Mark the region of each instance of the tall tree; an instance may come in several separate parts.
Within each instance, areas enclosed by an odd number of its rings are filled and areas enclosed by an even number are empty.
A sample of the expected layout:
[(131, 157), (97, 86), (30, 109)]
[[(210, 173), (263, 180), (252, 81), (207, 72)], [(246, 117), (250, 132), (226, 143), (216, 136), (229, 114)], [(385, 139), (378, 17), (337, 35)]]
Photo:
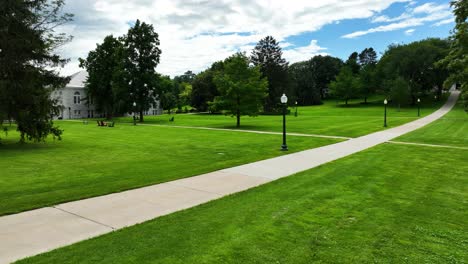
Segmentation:
[(353, 74), (358, 74), (360, 69), (360, 64), (359, 66), (358, 59), (359, 55), (357, 52), (353, 52), (348, 58), (345, 63), (345, 65), (349, 67), (351, 70)]
[(61, 77), (52, 69), (58, 66), (62, 66), (68, 61), (53, 53), (56, 48), (70, 40), (69, 36), (55, 32), (55, 28), (70, 21), (72, 14), (62, 13), (64, 0), (49, 1), (45, 0), (28, 1), (20, 0), (3, 0), (0, 6), (0, 127), (5, 119), (17, 121), (17, 129), (20, 133), (20, 141), (30, 140), (37, 141), (43, 141), (49, 134), (60, 139), (62, 131), (53, 124), (52, 116), (60, 111), (57, 102), (50, 97), (51, 92), (66, 85), (68, 78)]
[(449, 41), (433, 38), (419, 41), (404, 45), (392, 45), (383, 55), (378, 64), (379, 71), (381, 71), (386, 79), (394, 79), (399, 76), (403, 78), (408, 83), (410, 90), (411, 101), (413, 105), (422, 92), (429, 92), (435, 87), (442, 88), (441, 84), (447, 77), (448, 73), (444, 67), (438, 67), (435, 63), (443, 58), (448, 54), (449, 48)]
[(455, 83), (460, 84), (463, 92), (462, 97), (464, 101), (465, 108), (468, 112), (468, 38), (468, 1), (464, 0), (451, 1), (455, 17), (456, 24), (451, 37), (452, 41), (449, 54), (440, 62), (438, 64), (448, 69), (450, 74), (445, 82), (445, 86), (448, 87)]
[(208, 102), (213, 101), (214, 97), (219, 94), (213, 79), (216, 72), (223, 69), (223, 62), (222, 61), (218, 62), (214, 62), (210, 68), (198, 74), (194, 79), (192, 84), (191, 105), (199, 111), (208, 111)]
[(360, 68), (359, 74), (359, 78), (361, 82), (360, 87), (360, 93), (364, 98), (364, 103), (367, 103), (367, 98), (376, 91), (377, 85), (376, 74), (377, 54), (371, 46), (370, 48), (366, 48), (358, 55)]
[(215, 98), (212, 104), (215, 109), (222, 110), (227, 110), (226, 114), (230, 114), (236, 117), (236, 126), (240, 128), (240, 117), (243, 115), (248, 115), (253, 116), (257, 115), (261, 107), (267, 91), (268, 83), (262, 76), (258, 66), (250, 67), (248, 59), (243, 53), (238, 53), (226, 59), (224, 63), (224, 70), (220, 71), (215, 74), (214, 81), (219, 91), (220, 95)]
[(143, 123), (143, 112), (155, 104), (155, 100), (160, 93), (157, 88), (155, 67), (159, 64), (161, 51), (159, 48), (160, 42), (157, 34), (154, 30), (153, 26), (137, 20), (134, 26), (128, 30), (128, 33), (123, 37), (124, 49), (124, 62), (125, 80), (128, 81), (129, 103), (136, 102), (136, 109), (140, 116), (139, 121)]
[(330, 90), (331, 94), (340, 99), (345, 101), (345, 104), (348, 105), (348, 100), (356, 97), (359, 91), (360, 87), (359, 88), (360, 83), (359, 78), (354, 75), (350, 66), (343, 66), (336, 78), (336, 80), (330, 83)]
[(284, 58), (282, 58), (282, 50), (277, 41), (270, 35), (259, 41), (253, 50), (251, 55), (250, 60), (255, 66), (259, 66), (263, 76), (267, 78), (268, 82), (268, 95), (266, 98), (264, 105), (264, 112), (270, 112), (279, 109), (279, 104), (282, 93), (286, 91), (288, 87), (288, 64)]
[(310, 66), (312, 70), (313, 74), (313, 78), (315, 81), (316, 86), (320, 91), (321, 99), (324, 99), (326, 95), (325, 92), (329, 87), (330, 82), (334, 80), (340, 71), (343, 64), (342, 60), (338, 58), (330, 56), (324, 56), (318, 55), (311, 58), (310, 62)]
[(106, 114), (107, 119), (111, 119), (116, 111), (117, 97), (116, 98), (118, 80), (115, 79), (120, 76), (116, 73), (122, 65), (122, 53), (121, 51), (123, 46), (119, 40), (111, 35), (105, 37), (102, 44), (98, 44), (95, 50), (89, 52), (86, 59), (80, 59), (80, 67), (85, 68), (88, 73), (88, 77), (85, 83), (88, 103), (92, 99), (98, 111)]
[(159, 98), (162, 109), (167, 109), (169, 113), (171, 109), (175, 107), (177, 102), (176, 99), (174, 92), (174, 84), (170, 77), (169, 76), (165, 76), (158, 74), (156, 74), (157, 78), (158, 91), (160, 92)]
[(376, 65), (377, 63), (377, 55), (375, 51), (372, 47), (368, 48), (365, 48), (358, 56), (358, 62), (361, 67), (364, 67), (370, 65)]
[(388, 94), (391, 100), (398, 105), (398, 111), (400, 111), (401, 105), (405, 104), (409, 101), (409, 97), (410, 91), (408, 83), (403, 77), (399, 76), (395, 79), (386, 81), (387, 91), (388, 89)]
[(320, 90), (317, 86), (314, 77), (314, 73), (311, 67), (310, 61), (303, 61), (291, 64), (288, 69), (289, 71), (290, 84), (295, 98), (290, 98), (293, 102), (297, 100), (300, 105), (320, 104)]

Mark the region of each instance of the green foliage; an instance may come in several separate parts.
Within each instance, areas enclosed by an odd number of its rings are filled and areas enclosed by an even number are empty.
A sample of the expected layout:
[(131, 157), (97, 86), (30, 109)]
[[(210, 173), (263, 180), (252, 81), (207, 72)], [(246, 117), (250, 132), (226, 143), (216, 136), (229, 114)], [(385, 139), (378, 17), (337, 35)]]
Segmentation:
[(339, 99), (344, 100), (346, 105), (348, 104), (348, 100), (357, 97), (360, 89), (360, 81), (358, 77), (354, 76), (351, 66), (346, 65), (341, 68), (339, 73), (336, 78), (336, 80), (331, 82), (329, 86), (331, 94)]
[(284, 58), (282, 58), (282, 50), (277, 41), (270, 35), (259, 41), (253, 50), (250, 59), (254, 66), (259, 66), (263, 77), (266, 77), (268, 81), (268, 95), (265, 100), (264, 107), (264, 112), (272, 112), (281, 109), (280, 102), (280, 97), (288, 89), (288, 64)]
[(88, 102), (93, 101), (97, 111), (106, 113), (107, 119), (111, 119), (114, 114), (118, 112), (117, 103), (119, 99), (117, 96), (120, 88), (119, 71), (121, 69), (123, 60), (122, 55), (123, 44), (116, 38), (111, 35), (105, 37), (102, 44), (98, 44), (95, 50), (89, 52), (86, 59), (80, 59), (80, 67), (85, 68), (88, 73), (88, 77), (85, 83)]
[(349, 67), (354, 75), (358, 74), (360, 69), (360, 64), (358, 63), (358, 59), (359, 55), (357, 52), (353, 52), (349, 57), (345, 63), (345, 66)]
[(220, 95), (216, 97), (213, 102), (214, 109), (219, 109), (226, 110), (226, 113), (237, 117), (236, 127), (240, 127), (240, 116), (245, 115), (254, 116), (258, 114), (267, 91), (268, 83), (261, 75), (258, 67), (250, 67), (248, 59), (243, 53), (238, 53), (224, 60), (224, 67), (223, 71), (217, 72), (214, 77), (214, 82), (218, 89)]
[(136, 106), (137, 110), (140, 114), (139, 122), (143, 122), (143, 112), (153, 106), (157, 97), (161, 93), (158, 89), (157, 80), (155, 69), (159, 63), (161, 51), (159, 48), (160, 42), (157, 34), (154, 30), (153, 26), (137, 20), (132, 28), (129, 29), (127, 34), (122, 38), (124, 45), (123, 49), (124, 53), (123, 78), (128, 84), (127, 91), (128, 99), (128, 104), (131, 109), (131, 102), (136, 102)]
[(343, 64), (342, 60), (336, 57), (328, 56), (324, 56), (318, 55), (310, 59), (310, 66), (312, 70), (313, 78), (317, 88), (320, 90), (321, 99), (325, 99), (325, 91), (329, 86), (330, 82), (334, 80), (340, 71)]
[(192, 84), (191, 105), (199, 111), (203, 112), (208, 110), (208, 102), (213, 101), (215, 97), (219, 94), (213, 79), (216, 72), (223, 69), (223, 62), (219, 61), (212, 64), (210, 68), (198, 74), (194, 79)]
[(55, 32), (55, 28), (71, 20), (72, 14), (61, 13), (64, 4), (63, 0), (49, 1), (44, 0), (30, 1), (4, 0), (0, 5), (0, 98), (0, 126), (4, 119), (15, 120), (18, 124), (17, 128), (20, 133), (20, 141), (30, 140), (37, 141), (43, 141), (49, 134), (60, 139), (62, 131), (53, 125), (52, 116), (60, 111), (56, 101), (49, 96), (55, 90), (62, 87), (68, 82), (68, 78), (60, 77), (52, 68), (63, 65), (68, 61), (53, 53), (56, 48), (70, 40), (69, 36)]
[(447, 67), (450, 74), (444, 84), (447, 89), (456, 83), (461, 84), (462, 93), (462, 97), (465, 106), (465, 110), (468, 111), (468, 38), (468, 24), (467, 20), (468, 16), (468, 2), (464, 0), (451, 1), (451, 4), (454, 10), (456, 25), (451, 38), (452, 41), (449, 54), (438, 63), (443, 67)]
[(183, 106), (184, 105), (188, 105), (190, 104), (190, 100), (192, 96), (192, 85), (184, 82), (184, 83), (181, 84), (182, 89), (179, 95), (179, 105)]
[(309, 105), (322, 104), (321, 100), (325, 97), (325, 92), (330, 82), (334, 80), (337, 74), (338, 74), (343, 63), (339, 58), (318, 55), (309, 60), (292, 64), (288, 67), (291, 90), (290, 94), (295, 96), (291, 98), (291, 102), (295, 102), (296, 97), (299, 105)]
[(158, 89), (156, 89), (160, 92), (160, 96), (157, 98), (161, 101), (160, 102), (162, 109), (166, 109), (170, 111), (172, 108), (176, 107), (177, 101), (177, 99), (174, 93), (174, 83), (169, 76), (163, 76), (159, 74), (156, 74), (157, 80)]
[(414, 104), (418, 96), (422, 93), (427, 93), (434, 87), (438, 87), (438, 93), (441, 94), (442, 85), (448, 74), (447, 70), (443, 67), (439, 67), (435, 63), (446, 56), (448, 54), (449, 42), (445, 40), (437, 39), (427, 39), (403, 45), (392, 45), (384, 54), (378, 64), (379, 71), (384, 79), (379, 81), (392, 80), (401, 77), (408, 83), (410, 91), (411, 102)]
[(390, 98), (393, 101), (398, 105), (398, 109), (400, 109), (401, 105), (403, 105), (409, 102), (409, 100), (410, 90), (408, 82), (402, 77), (400, 76), (396, 78), (397, 79), (387, 81), (386, 84)]

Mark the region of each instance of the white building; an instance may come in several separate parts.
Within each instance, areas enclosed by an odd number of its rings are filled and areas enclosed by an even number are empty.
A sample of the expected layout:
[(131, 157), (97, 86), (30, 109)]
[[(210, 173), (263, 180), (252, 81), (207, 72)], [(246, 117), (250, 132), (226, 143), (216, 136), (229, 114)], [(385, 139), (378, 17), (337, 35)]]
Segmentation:
[[(69, 83), (62, 89), (53, 92), (52, 97), (57, 99), (61, 109), (60, 114), (55, 118), (60, 119), (69, 119), (92, 118), (97, 118), (104, 117), (104, 114), (97, 112), (95, 107), (92, 101), (88, 102), (85, 87), (85, 82), (88, 75), (86, 71), (80, 71), (70, 76), (71, 78)], [(160, 106), (159, 101), (156, 101), (155, 107), (150, 108), (149, 110), (144, 112), (144, 115), (157, 115), (162, 113)]]

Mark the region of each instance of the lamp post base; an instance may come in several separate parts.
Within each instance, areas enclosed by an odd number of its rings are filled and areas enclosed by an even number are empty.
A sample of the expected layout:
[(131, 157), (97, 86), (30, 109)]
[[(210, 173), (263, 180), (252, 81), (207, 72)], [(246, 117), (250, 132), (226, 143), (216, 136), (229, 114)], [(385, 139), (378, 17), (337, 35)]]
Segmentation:
[(287, 145), (282, 145), (281, 147), (281, 151), (288, 151), (288, 149)]

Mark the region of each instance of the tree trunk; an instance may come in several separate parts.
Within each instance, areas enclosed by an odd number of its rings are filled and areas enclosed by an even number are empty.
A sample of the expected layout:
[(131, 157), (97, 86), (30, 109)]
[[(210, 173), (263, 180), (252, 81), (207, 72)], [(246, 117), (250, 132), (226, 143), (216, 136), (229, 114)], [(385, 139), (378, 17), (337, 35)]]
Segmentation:
[(140, 110), (140, 115), (139, 122), (142, 123), (144, 121), (143, 116), (143, 110)]
[(364, 103), (367, 104), (367, 97), (364, 97)]
[(345, 100), (345, 104), (347, 107), (348, 103), (348, 98), (346, 98)]

